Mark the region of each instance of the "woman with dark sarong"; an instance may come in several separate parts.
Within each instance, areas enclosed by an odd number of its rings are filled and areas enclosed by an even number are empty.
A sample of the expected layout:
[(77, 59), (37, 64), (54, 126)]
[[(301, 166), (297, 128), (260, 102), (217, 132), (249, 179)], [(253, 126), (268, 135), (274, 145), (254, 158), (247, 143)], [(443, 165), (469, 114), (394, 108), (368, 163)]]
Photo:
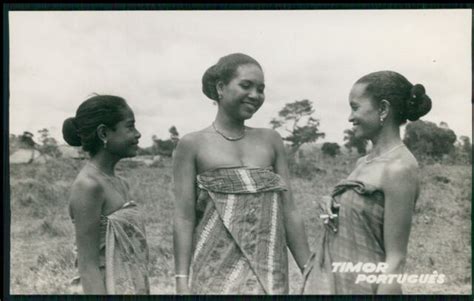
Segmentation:
[(260, 108), (264, 100), (264, 79), (262, 69), (258, 62), (249, 56), (236, 53), (221, 58), (218, 63), (207, 70), (202, 79), (204, 94), (217, 102), (218, 110), (216, 118), (212, 125), (200, 131), (185, 135), (180, 141), (174, 154), (174, 181), (176, 198), (174, 224), (174, 244), (177, 294), (288, 294), (289, 290), (287, 247), (289, 247), (298, 265), (302, 269), (310, 253), (302, 220), (293, 203), (284, 146), (278, 133), (269, 129), (247, 127), (243, 124)]
[(80, 104), (75, 117), (66, 119), (63, 125), (63, 136), (67, 143), (73, 146), (81, 146), (91, 157), (79, 173), (72, 186), (70, 198), (70, 214), (75, 226), (77, 253), (77, 264), (80, 275), (73, 280), (73, 285), (82, 284), (84, 294), (149, 294), (150, 290), (148, 274), (148, 250), (143, 219), (137, 204), (130, 198), (128, 182), (114, 174), (115, 165), (120, 159), (135, 156), (138, 149), (138, 141), (141, 135), (135, 128), (134, 113), (123, 98), (109, 95), (96, 95)]
[[(404, 76), (392, 71), (382, 71), (369, 74), (358, 80), (353, 86), (349, 98), (352, 111), (349, 120), (354, 125), (353, 130), (357, 139), (370, 139), (374, 147), (368, 155), (359, 159), (353, 172), (334, 188), (331, 199), (326, 198), (322, 203), (322, 217), (326, 226), (320, 241), (316, 245), (316, 256), (308, 265), (304, 273), (305, 279), (304, 294), (402, 294), (401, 286), (393, 276), (403, 274), (412, 217), (414, 206), (419, 194), (418, 162), (400, 139), (400, 126), (408, 120), (413, 121), (417, 120), (431, 110), (431, 101), (421, 84), (412, 85)], [(369, 280), (368, 275), (376, 275)]]

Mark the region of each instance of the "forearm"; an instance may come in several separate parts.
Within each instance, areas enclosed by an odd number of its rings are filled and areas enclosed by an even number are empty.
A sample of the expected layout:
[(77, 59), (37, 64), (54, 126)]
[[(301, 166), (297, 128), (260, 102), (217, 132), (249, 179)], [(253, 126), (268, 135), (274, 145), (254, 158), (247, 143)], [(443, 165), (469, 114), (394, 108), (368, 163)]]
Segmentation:
[(79, 264), (79, 272), (84, 293), (84, 294), (103, 295), (107, 294), (105, 284), (105, 280), (99, 268), (99, 264), (93, 264), (87, 263), (89, 264)]
[[(387, 258), (386, 263), (387, 267), (383, 274), (392, 275), (403, 274), (404, 271), (405, 257), (397, 257), (395, 258)], [(392, 281), (391, 283), (381, 283), (377, 288), (377, 294), (398, 294), (398, 295), (402, 294), (402, 289), (400, 284), (396, 281)]]
[(301, 270), (309, 257), (311, 252), (309, 246), (305, 229), (304, 224), (300, 215), (295, 209), (291, 212), (285, 215), (285, 220), (286, 236), (287, 244), (296, 262)]
[(173, 238), (174, 250), (175, 266), (175, 270), (176, 274), (185, 275), (189, 275), (189, 270), (191, 258), (192, 247), (194, 226), (195, 226), (195, 222), (194, 218), (185, 218), (175, 217), (174, 221)]

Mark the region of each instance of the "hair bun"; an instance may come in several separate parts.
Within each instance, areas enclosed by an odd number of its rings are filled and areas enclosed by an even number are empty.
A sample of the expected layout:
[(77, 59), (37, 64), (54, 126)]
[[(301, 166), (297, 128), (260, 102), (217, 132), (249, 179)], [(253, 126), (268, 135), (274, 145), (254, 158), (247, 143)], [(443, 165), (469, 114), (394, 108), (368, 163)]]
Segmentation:
[(424, 86), (420, 84), (415, 84), (411, 89), (409, 98), (406, 104), (406, 118), (411, 121), (416, 121), (421, 117), (427, 114), (431, 109), (432, 104), (431, 103), (431, 99), (426, 95)]
[(71, 118), (66, 119), (63, 123), (62, 131), (64, 140), (70, 145), (73, 146), (81, 146), (82, 144), (80, 136), (78, 135), (78, 131), (75, 118), (71, 116)]
[(216, 65), (213, 65), (207, 69), (202, 78), (202, 90), (205, 95), (210, 99), (218, 101), (218, 94), (216, 86), (217, 81), (218, 77), (216, 70)]

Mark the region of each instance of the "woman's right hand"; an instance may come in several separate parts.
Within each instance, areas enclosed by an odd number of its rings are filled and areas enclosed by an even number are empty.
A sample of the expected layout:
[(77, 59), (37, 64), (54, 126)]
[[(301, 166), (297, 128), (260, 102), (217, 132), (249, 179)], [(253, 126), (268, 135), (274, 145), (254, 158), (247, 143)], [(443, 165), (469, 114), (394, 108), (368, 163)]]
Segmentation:
[(320, 217), (323, 221), (325, 227), (334, 232), (337, 232), (338, 228), (337, 219), (338, 221), (338, 213), (340, 205), (333, 197), (329, 196), (324, 196), (322, 200), (319, 204), (320, 208)]
[(190, 291), (188, 283), (188, 279), (187, 277), (185, 278), (176, 278), (176, 293), (179, 295), (189, 295), (190, 293)]

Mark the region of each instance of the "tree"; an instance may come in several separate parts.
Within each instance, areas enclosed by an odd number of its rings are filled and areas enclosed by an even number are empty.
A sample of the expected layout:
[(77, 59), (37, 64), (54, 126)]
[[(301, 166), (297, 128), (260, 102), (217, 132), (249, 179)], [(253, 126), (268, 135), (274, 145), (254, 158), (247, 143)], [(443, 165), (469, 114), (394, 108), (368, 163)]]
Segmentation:
[(38, 145), (34, 142), (33, 137), (34, 136), (31, 132), (25, 131), (24, 130), (23, 134), (18, 137), (19, 139), (19, 143), (21, 147), (32, 148), (36, 148), (36, 145)]
[(306, 100), (296, 101), (291, 103), (287, 103), (282, 110), (279, 111), (277, 118), (272, 119), (270, 123), (273, 129), (283, 128), (283, 129), (290, 134), (282, 138), (285, 141), (290, 142), (291, 152), (294, 154), (303, 144), (313, 142), (320, 138), (324, 138), (325, 134), (319, 131), (319, 120), (314, 118), (311, 116), (314, 112), (312, 102)]
[(472, 163), (472, 144), (469, 137), (465, 136), (460, 136), (459, 138), (460, 144), (459, 146), (461, 154), (467, 158), (468, 162), (471, 163)]
[(343, 145), (350, 151), (348, 152), (352, 152), (352, 148), (355, 148), (360, 155), (365, 155), (367, 151), (367, 146), (368, 142), (364, 139), (360, 139), (356, 137), (354, 131), (351, 129), (346, 129), (344, 132), (344, 141), (346, 141), (347, 142)]
[(179, 141), (179, 134), (175, 126), (171, 126), (169, 130), (170, 136), (171, 141), (173, 142), (175, 147)]
[(428, 156), (437, 159), (441, 159), (445, 155), (452, 153), (455, 148), (454, 144), (457, 138), (455, 133), (443, 122), (438, 126), (432, 122), (418, 120), (418, 121), (409, 123), (406, 127), (405, 133), (403, 141), (407, 146), (416, 156), (420, 158)]
[(152, 149), (154, 155), (158, 154), (159, 155), (171, 157), (174, 150), (179, 140), (179, 134), (175, 126), (171, 126), (169, 130), (170, 135), (170, 139), (164, 140), (160, 139), (155, 135), (152, 136), (153, 144)]
[(321, 149), (323, 153), (323, 154), (328, 155), (332, 157), (334, 157), (339, 154), (340, 154), (340, 147), (337, 143), (333, 143), (327, 142), (323, 144)]
[(39, 146), (39, 150), (43, 153), (47, 154), (55, 158), (59, 157), (61, 156), (61, 152), (59, 151), (57, 142), (54, 138), (50, 136), (49, 130), (45, 128), (42, 129), (37, 132), (40, 134), (40, 139), (41, 145)]

